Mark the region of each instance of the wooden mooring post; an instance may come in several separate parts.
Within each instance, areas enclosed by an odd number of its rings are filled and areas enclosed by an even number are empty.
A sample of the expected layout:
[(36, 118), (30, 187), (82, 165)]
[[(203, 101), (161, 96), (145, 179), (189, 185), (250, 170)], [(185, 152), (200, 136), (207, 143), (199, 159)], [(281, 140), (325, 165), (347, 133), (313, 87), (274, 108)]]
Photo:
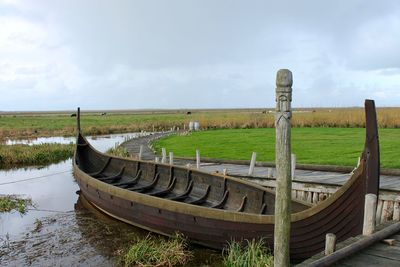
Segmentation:
[(199, 169), (200, 169), (200, 150), (197, 149), (196, 152), (196, 168)]
[(325, 255), (329, 255), (333, 253), (335, 251), (336, 247), (336, 235), (332, 233), (328, 233), (327, 235), (326, 233), (325, 251)]
[(173, 152), (169, 152), (169, 164), (172, 165), (174, 164), (174, 159)]
[(138, 156), (138, 159), (141, 160), (142, 160), (143, 152), (143, 145), (140, 145)]
[(277, 71), (276, 84), (276, 112), (275, 116), (276, 138), (276, 187), (275, 210), (274, 241), (274, 266), (279, 267), (286, 267), (290, 266), (290, 262), (289, 245), (290, 241), (291, 207), (291, 123), (292, 79), (292, 74), (289, 70), (284, 69)]
[(363, 226), (363, 235), (368, 235), (366, 236), (373, 234), (375, 230), (376, 213), (377, 203), (377, 196), (374, 194), (366, 194), (365, 197), (364, 217)]
[(162, 156), (161, 163), (166, 163), (167, 159), (167, 155), (166, 150), (165, 148), (162, 148)]
[(253, 175), (256, 161), (256, 152), (252, 152), (252, 155), (249, 168), (248, 174), (249, 176)]

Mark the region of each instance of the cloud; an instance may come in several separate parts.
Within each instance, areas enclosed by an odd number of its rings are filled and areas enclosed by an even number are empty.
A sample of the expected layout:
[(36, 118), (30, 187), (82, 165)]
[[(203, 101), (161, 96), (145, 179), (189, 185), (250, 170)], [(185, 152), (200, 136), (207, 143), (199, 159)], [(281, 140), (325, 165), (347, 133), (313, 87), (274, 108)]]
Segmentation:
[(345, 106), (362, 105), (364, 98), (375, 98), (378, 105), (398, 105), (400, 97), (396, 90), (400, 81), (399, 69), (400, 59), (397, 50), (400, 44), (400, 4), (395, 1), (381, 1), (377, 3), (366, 3), (360, 0), (332, 2), (310, 0), (298, 2), (288, 1), (192, 1), (182, 0), (160, 1), (75, 1), (8, 1), (1, 2), (0, 23), (0, 91), (5, 96), (0, 99), (1, 109), (14, 110), (72, 109), (79, 105), (93, 109), (110, 108), (251, 107), (274, 107), (275, 72), (282, 67), (291, 69), (294, 76), (294, 106)]

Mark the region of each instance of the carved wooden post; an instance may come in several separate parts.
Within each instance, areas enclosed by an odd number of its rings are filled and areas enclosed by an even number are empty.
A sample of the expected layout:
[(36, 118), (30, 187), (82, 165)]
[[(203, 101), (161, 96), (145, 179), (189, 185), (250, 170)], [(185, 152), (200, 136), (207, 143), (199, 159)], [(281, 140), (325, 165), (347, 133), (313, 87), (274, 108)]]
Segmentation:
[(290, 266), (290, 256), (289, 252), (291, 213), (291, 126), (291, 122), (292, 78), (292, 74), (289, 70), (284, 69), (277, 71), (276, 84), (276, 115), (275, 119), (276, 135), (276, 183), (275, 214), (274, 237), (274, 266), (280, 267), (285, 266)]

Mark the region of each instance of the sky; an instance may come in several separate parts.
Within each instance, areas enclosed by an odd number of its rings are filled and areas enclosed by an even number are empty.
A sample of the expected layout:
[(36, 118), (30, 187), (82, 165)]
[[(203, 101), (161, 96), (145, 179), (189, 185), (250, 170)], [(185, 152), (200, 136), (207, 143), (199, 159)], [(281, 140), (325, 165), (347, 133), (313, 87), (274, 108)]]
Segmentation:
[(362, 106), (364, 99), (374, 99), (377, 106), (400, 106), (400, 0), (386, 1), (343, 0), (331, 1), (309, 0), (298, 1), (208, 0), (115, 0), (111, 1), (91, 0), (38, 0), (32, 1), (0, 0), (0, 111), (45, 110), (72, 110), (79, 106), (83, 109), (256, 108), (271, 108), (275, 106), (275, 86), (276, 72), (280, 69), (290, 69), (293, 74), (293, 107), (333, 107)]

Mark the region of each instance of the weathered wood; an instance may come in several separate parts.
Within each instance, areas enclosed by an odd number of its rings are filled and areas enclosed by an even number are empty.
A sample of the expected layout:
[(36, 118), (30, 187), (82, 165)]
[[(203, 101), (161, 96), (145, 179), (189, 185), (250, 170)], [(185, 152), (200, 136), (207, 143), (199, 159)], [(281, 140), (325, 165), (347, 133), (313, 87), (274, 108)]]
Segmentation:
[(364, 219), (363, 228), (363, 235), (371, 235), (375, 230), (376, 210), (377, 200), (377, 196), (374, 194), (366, 194), (365, 197)]
[(400, 219), (400, 197), (396, 198), (396, 199), (394, 203), (393, 216), (393, 220), (395, 221), (399, 221)]
[(273, 178), (273, 169), (271, 168), (267, 168), (267, 178)]
[(223, 170), (223, 175), (226, 176), (227, 174), (227, 169), (225, 167)]
[(141, 160), (142, 160), (143, 152), (143, 145), (140, 145), (138, 156), (138, 159)]
[(396, 240), (394, 239), (386, 239), (382, 240), (382, 242), (388, 245), (393, 246), (396, 242)]
[(159, 157), (155, 157), (155, 160), (154, 160), (157, 164), (159, 161)]
[(274, 266), (290, 266), (289, 246), (290, 240), (290, 226), (291, 219), (290, 215), (291, 209), (291, 122), (292, 78), (292, 73), (288, 70), (284, 69), (278, 71), (276, 81), (276, 112), (275, 116), (276, 138), (276, 178), (277, 182), (275, 202), (275, 214), (274, 237)]
[(336, 235), (331, 233), (327, 233), (329, 234), (326, 234), (325, 253), (325, 255), (329, 255), (333, 253), (335, 251), (336, 243)]
[(161, 163), (166, 163), (167, 161), (167, 157), (166, 148), (162, 148), (162, 156)]
[(296, 161), (296, 156), (295, 154), (291, 154), (291, 175), (292, 181), (295, 177)]
[(383, 223), (389, 221), (391, 219), (393, 212), (393, 208), (392, 201), (390, 201), (384, 200), (383, 203), (382, 210), (381, 223)]
[[(307, 264), (308, 267), (312, 267), (331, 266), (335, 263), (368, 247), (373, 244), (390, 236), (400, 231), (400, 223), (395, 223), (381, 230), (359, 240), (343, 248), (338, 250), (331, 254)], [(349, 263), (351, 259), (345, 261)]]
[(197, 149), (196, 152), (196, 168), (199, 169), (200, 169), (200, 150)]
[(378, 200), (377, 204), (376, 219), (376, 225), (380, 224), (381, 220), (382, 210), (383, 206), (383, 202), (382, 200)]
[(174, 164), (174, 157), (173, 152), (169, 152), (169, 164), (172, 165)]
[(249, 169), (248, 174), (249, 176), (253, 175), (254, 171), (254, 169), (256, 161), (256, 152), (252, 152), (252, 153)]

